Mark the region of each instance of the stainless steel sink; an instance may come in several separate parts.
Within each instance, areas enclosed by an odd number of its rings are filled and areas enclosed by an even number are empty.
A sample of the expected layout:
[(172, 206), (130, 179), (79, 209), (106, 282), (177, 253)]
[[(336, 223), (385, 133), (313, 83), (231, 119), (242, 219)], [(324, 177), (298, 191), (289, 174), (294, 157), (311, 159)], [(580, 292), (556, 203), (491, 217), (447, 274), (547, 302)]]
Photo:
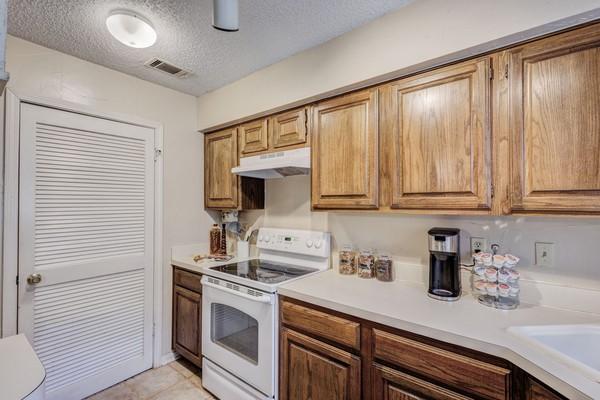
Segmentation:
[(600, 325), (546, 325), (544, 326), (522, 326), (509, 328), (508, 331), (541, 350), (574, 368), (596, 382), (600, 382)]

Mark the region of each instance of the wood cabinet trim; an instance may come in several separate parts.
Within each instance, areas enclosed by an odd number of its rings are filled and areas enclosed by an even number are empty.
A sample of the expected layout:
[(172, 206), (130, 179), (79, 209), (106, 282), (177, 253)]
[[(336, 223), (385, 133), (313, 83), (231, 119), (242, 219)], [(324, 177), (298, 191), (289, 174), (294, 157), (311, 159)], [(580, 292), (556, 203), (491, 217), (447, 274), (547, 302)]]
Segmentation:
[[(311, 141), (312, 185), (312, 206), (316, 209), (336, 209), (353, 208), (376, 209), (379, 205), (378, 193), (379, 143), (378, 88), (372, 88), (318, 103), (312, 110), (312, 137)], [(356, 138), (361, 141), (361, 145), (347, 145), (348, 154), (337, 154), (341, 158), (337, 165), (330, 165), (334, 170), (328, 170), (321, 164), (325, 161), (330, 162), (334, 153), (327, 153), (332, 151), (343, 152), (338, 146), (334, 148), (325, 148), (321, 141), (326, 139), (321, 122), (322, 116), (359, 106), (364, 107), (365, 124)], [(350, 181), (348, 176), (344, 176), (343, 171), (351, 168), (347, 161), (359, 159), (364, 163), (364, 168), (354, 172), (359, 174), (359, 179)], [(349, 192), (337, 192), (337, 188), (332, 190), (327, 185), (343, 185), (348, 186), (357, 185)], [(334, 132), (343, 127), (339, 126), (329, 128)]]

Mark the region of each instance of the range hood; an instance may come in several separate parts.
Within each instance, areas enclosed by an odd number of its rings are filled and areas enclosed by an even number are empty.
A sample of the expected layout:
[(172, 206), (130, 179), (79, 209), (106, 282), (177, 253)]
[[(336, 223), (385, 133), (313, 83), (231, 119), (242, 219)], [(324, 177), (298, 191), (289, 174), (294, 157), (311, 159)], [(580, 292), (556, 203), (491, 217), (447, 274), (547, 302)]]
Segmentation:
[(302, 175), (308, 175), (310, 171), (310, 148), (303, 148), (272, 153), (248, 157), (242, 157), (240, 160), (240, 166), (232, 168), (232, 173), (242, 176), (265, 179), (283, 178), (287, 176)]

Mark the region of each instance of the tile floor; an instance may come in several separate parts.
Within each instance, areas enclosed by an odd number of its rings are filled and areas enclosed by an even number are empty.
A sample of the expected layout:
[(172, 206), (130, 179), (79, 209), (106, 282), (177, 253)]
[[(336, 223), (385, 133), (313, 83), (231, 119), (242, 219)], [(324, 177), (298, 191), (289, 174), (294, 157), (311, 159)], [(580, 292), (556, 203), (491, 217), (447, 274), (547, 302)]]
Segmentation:
[(88, 398), (88, 400), (213, 400), (216, 399), (201, 387), (201, 378), (198, 368), (184, 360), (180, 359), (157, 369), (151, 369), (96, 394)]

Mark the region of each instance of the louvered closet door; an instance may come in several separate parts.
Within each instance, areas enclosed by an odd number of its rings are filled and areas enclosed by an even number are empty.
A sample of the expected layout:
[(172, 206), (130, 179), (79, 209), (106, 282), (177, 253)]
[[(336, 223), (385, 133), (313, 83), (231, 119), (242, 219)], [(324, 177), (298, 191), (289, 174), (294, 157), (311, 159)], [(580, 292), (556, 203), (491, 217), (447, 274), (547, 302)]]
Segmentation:
[[(24, 332), (32, 343), (46, 369), (46, 394), (48, 399), (80, 399), (151, 367), (152, 361), (152, 287), (154, 190), (153, 171), (154, 129), (146, 128), (23, 103), (21, 109), (20, 173), (19, 292), (19, 331)], [(38, 273), (42, 280), (36, 284), (27, 283), (27, 276)]]

